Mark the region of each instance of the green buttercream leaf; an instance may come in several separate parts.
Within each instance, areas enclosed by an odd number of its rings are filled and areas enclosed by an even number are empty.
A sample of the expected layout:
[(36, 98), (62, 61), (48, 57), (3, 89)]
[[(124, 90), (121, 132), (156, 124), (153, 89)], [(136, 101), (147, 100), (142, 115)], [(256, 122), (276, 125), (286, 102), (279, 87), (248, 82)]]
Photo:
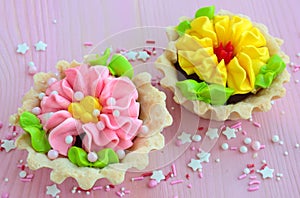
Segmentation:
[(268, 88), (272, 83), (275, 78), (284, 70), (286, 66), (285, 62), (281, 59), (281, 57), (277, 55), (273, 55), (268, 61), (266, 65), (262, 66), (257, 76), (256, 77), (255, 86), (258, 88)]
[(185, 32), (186, 30), (191, 28), (190, 22), (186, 20), (184, 21), (182, 21), (176, 28), (177, 31), (180, 36), (182, 36)]
[(97, 153), (98, 157), (98, 159), (96, 162), (92, 162), (88, 161), (87, 154), (85, 150), (81, 148), (74, 146), (68, 150), (68, 157), (71, 162), (76, 165), (80, 167), (88, 167), (103, 168), (107, 166), (108, 164), (117, 163), (119, 162), (119, 160), (118, 156), (112, 149), (108, 148), (103, 149)]
[(133, 68), (131, 64), (123, 55), (119, 54), (114, 54), (108, 66), (109, 69), (112, 74), (112, 75), (117, 76), (126, 76), (130, 78), (132, 78), (134, 74)]
[(23, 127), (23, 130), (30, 134), (31, 138), (31, 140), (32, 148), (36, 151), (41, 153), (45, 153), (49, 151), (51, 148), (50, 144), (49, 144), (47, 136), (45, 131), (34, 126), (25, 126), (27, 127)]
[(220, 105), (225, 104), (229, 97), (233, 94), (234, 90), (230, 88), (227, 88), (220, 85), (214, 84), (209, 85), (204, 82), (200, 82), (200, 83), (196, 81), (191, 79), (187, 79), (187, 80), (177, 82), (176, 85), (180, 90), (183, 96), (190, 100), (197, 100), (212, 104), (213, 105)]
[(37, 129), (42, 129), (42, 125), (40, 123), (39, 117), (38, 119), (37, 116), (29, 112), (23, 112), (20, 116), (19, 122), (20, 126), (24, 129), (24, 128), (29, 126), (39, 128)]
[(107, 65), (107, 61), (109, 58), (111, 53), (111, 49), (109, 48), (107, 48), (104, 52), (102, 56), (101, 56), (98, 54), (89, 55), (87, 60), (89, 64), (93, 66), (96, 65), (101, 65), (105, 66)]
[(206, 7), (200, 8), (200, 9), (196, 11), (195, 15), (195, 19), (196, 18), (203, 16), (207, 16), (210, 20), (211, 19), (214, 17), (215, 7), (216, 6), (208, 6), (210, 7)]

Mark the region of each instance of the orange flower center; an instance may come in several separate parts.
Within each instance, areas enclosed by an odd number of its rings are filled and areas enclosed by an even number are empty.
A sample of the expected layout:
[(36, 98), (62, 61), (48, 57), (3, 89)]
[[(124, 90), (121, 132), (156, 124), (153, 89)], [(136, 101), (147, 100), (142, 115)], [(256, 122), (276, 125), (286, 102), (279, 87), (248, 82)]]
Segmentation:
[(222, 59), (224, 59), (225, 64), (228, 64), (234, 56), (233, 54), (234, 48), (234, 46), (232, 45), (230, 41), (224, 46), (223, 45), (221, 41), (220, 45), (216, 48), (214, 48), (214, 53), (215, 53), (217, 57), (219, 62), (221, 62)]

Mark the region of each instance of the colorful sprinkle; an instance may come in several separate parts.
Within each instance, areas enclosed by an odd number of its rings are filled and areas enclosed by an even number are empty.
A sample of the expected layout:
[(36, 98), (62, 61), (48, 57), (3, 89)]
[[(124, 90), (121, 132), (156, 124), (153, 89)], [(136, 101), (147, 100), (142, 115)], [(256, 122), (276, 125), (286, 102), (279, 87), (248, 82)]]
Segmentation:
[(253, 180), (248, 183), (249, 186), (257, 184), (258, 184), (262, 183), (258, 180)]
[(250, 193), (251, 192), (259, 190), (259, 186), (254, 186), (256, 187), (250, 187), (247, 189)]
[(84, 42), (83, 45), (88, 47), (89, 46), (93, 46), (93, 43), (91, 42)]
[(272, 142), (275, 143), (279, 142), (280, 140), (278, 135), (273, 135), (272, 138)]
[(182, 133), (181, 135), (176, 138), (179, 140), (181, 140), (182, 145), (183, 144), (192, 142), (191, 138), (191, 134), (183, 132)]
[(259, 141), (254, 141), (251, 146), (253, 150), (257, 151), (260, 150), (261, 144)]
[(154, 179), (150, 179), (152, 180), (149, 180), (148, 185), (149, 188), (153, 188), (157, 186), (158, 182)]
[(253, 121), (255, 122), (252, 122), (255, 127), (260, 128), (261, 128), (261, 124), (258, 124), (260, 123)]
[(153, 40), (146, 40), (146, 44), (155, 44), (155, 41)]
[(224, 150), (228, 150), (229, 146), (227, 143), (223, 143), (221, 146), (222, 149)]
[(172, 172), (174, 177), (178, 176), (177, 175), (176, 165), (173, 163), (171, 166)]
[(48, 158), (52, 160), (56, 159), (58, 156), (59, 155), (57, 151), (55, 150), (49, 150), (47, 154)]
[(39, 41), (39, 42), (35, 44), (36, 51), (45, 51), (47, 46), (47, 44), (42, 41)]
[(248, 137), (244, 139), (244, 143), (247, 145), (251, 143), (252, 141), (252, 139)]
[(218, 128), (208, 128), (208, 129), (206, 133), (206, 137), (207, 136), (212, 140), (219, 137), (218, 130)]
[(243, 174), (239, 176), (238, 179), (241, 180), (247, 177), (247, 174)]
[(28, 45), (24, 42), (23, 44), (19, 44), (17, 49), (17, 53), (25, 54), (29, 49)]
[(196, 142), (202, 141), (200, 140), (202, 139), (200, 135), (194, 135), (193, 137), (192, 135), (192, 140)]
[(131, 178), (131, 181), (140, 181), (144, 179), (144, 177), (142, 176), (138, 177)]
[(174, 180), (176, 181), (172, 181), (170, 184), (172, 185), (179, 184), (184, 182), (184, 180)]

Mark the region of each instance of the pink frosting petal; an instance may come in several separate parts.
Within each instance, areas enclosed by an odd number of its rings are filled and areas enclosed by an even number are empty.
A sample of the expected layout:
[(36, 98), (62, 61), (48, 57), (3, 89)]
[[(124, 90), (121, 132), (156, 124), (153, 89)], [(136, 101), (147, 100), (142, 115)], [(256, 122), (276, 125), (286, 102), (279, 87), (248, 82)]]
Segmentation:
[[(68, 149), (72, 146), (75, 141), (75, 136), (79, 135), (81, 132), (81, 125), (79, 121), (74, 119), (75, 118), (69, 118), (67, 119), (57, 126), (51, 131), (50, 132), (48, 139), (50, 144), (52, 148), (62, 155), (67, 156)], [(65, 142), (65, 138), (69, 135), (73, 136), (74, 140), (72, 144), (66, 144)]]
[(55, 112), (61, 110), (66, 110), (68, 107), (70, 103), (70, 101), (61, 96), (57, 94), (52, 94), (48, 96), (44, 96), (41, 102), (41, 107), (42, 113), (51, 112)]
[(52, 91), (57, 91), (59, 95), (71, 101), (73, 100), (73, 97), (74, 93), (67, 80), (65, 79), (54, 82), (46, 91), (46, 94), (49, 95), (50, 95)]
[(94, 67), (90, 67), (88, 71), (88, 75), (84, 77), (86, 77), (86, 81), (88, 81), (90, 86), (89, 87), (89, 95), (99, 98), (104, 86), (104, 79), (108, 78), (109, 76), (109, 71), (107, 67), (101, 66), (92, 66)]
[[(53, 114), (47, 121), (47, 122), (43, 124), (45, 130), (47, 131), (52, 129), (53, 128), (54, 128), (63, 122), (67, 119), (71, 117), (72, 117), (71, 113), (65, 110), (62, 110), (58, 111), (54, 113)], [(41, 116), (43, 116), (42, 114)]]
[(115, 132), (111, 130), (107, 129), (105, 129), (101, 131), (96, 127), (96, 124), (92, 123), (87, 123), (82, 126), (83, 129), (86, 134), (83, 139), (83, 146), (87, 152), (94, 151), (98, 151), (102, 149), (103, 148), (110, 147), (108, 148), (113, 148), (117, 146), (119, 142), (119, 139)]
[(124, 150), (131, 147), (133, 144), (133, 142), (132, 141), (120, 139), (118, 144), (116, 148), (115, 146), (115, 150)]
[(65, 78), (70, 85), (74, 92), (81, 91), (85, 96), (88, 95), (88, 91), (87, 88), (88, 82), (86, 82), (84, 76), (87, 75), (88, 67), (87, 65), (82, 65), (74, 68), (70, 68), (66, 70), (65, 69), (66, 78)]

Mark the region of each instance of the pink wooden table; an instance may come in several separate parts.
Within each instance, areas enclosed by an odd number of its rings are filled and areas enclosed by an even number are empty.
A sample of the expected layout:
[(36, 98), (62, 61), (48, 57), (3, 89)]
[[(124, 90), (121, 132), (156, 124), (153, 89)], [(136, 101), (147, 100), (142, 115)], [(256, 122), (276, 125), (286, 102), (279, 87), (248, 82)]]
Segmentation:
[[(33, 82), (33, 78), (28, 73), (28, 62), (33, 61), (39, 71), (55, 71), (54, 66), (57, 60), (64, 59), (68, 61), (74, 59), (81, 61), (83, 56), (93, 51), (98, 52), (107, 47), (133, 49), (142, 49), (146, 39), (154, 39), (158, 54), (146, 62), (134, 62), (139, 71), (145, 70), (151, 72), (155, 76), (159, 74), (153, 69), (153, 63), (155, 59), (166, 45), (167, 41), (164, 31), (164, 27), (177, 24), (179, 16), (192, 16), (199, 7), (211, 5), (215, 5), (217, 10), (224, 9), (250, 16), (254, 21), (258, 21), (267, 25), (272, 35), (283, 38), (285, 42), (283, 48), (294, 63), (300, 65), (300, 57), (295, 56), (300, 50), (300, 35), (299, 4), (298, 0), (279, 0), (275, 1), (267, 0), (221, 0), (201, 1), (191, 0), (183, 1), (161, 0), (95, 1), (4, 1), (0, 2), (0, 115), (0, 120), (4, 124), (0, 132), (1, 139), (12, 133), (12, 128), (8, 126), (9, 116), (14, 113), (20, 105), (23, 94), (29, 89)], [(75, 181), (70, 179), (57, 186), (61, 192), (58, 197), (119, 197), (115, 194), (122, 186), (131, 191), (126, 197), (239, 197), (300, 197), (300, 148), (296, 148), (295, 144), (300, 143), (299, 126), (300, 120), (299, 113), (299, 89), (300, 72), (293, 72), (293, 68), (288, 66), (291, 76), (291, 82), (285, 85), (287, 89), (286, 97), (275, 102), (271, 111), (264, 113), (257, 113), (253, 115), (253, 120), (261, 124), (261, 128), (256, 127), (249, 120), (242, 120), (242, 126), (248, 135), (239, 134), (236, 139), (227, 141), (223, 135), (215, 142), (202, 141), (197, 143), (187, 144), (177, 147), (174, 142), (183, 131), (193, 134), (198, 133), (204, 139), (207, 126), (231, 125), (237, 122), (220, 123), (200, 119), (178, 106), (169, 97), (168, 107), (175, 120), (174, 124), (163, 132), (166, 137), (166, 148), (151, 154), (151, 163), (147, 170), (142, 172), (130, 171), (126, 177), (126, 182), (107, 192), (100, 190), (91, 191), (89, 195), (85, 192), (71, 194), (72, 187), (77, 185)], [(8, 193), (10, 198), (25, 197), (37, 198), (50, 196), (46, 194), (46, 187), (53, 184), (49, 178), (49, 170), (45, 169), (32, 172), (25, 168), (28, 173), (33, 173), (34, 177), (31, 182), (21, 182), (19, 176), (19, 160), (26, 160), (26, 152), (14, 150), (9, 152), (1, 151), (0, 156), (1, 165), (0, 176), (0, 194)], [(248, 192), (249, 177), (241, 180), (236, 179), (241, 175), (248, 164), (254, 164), (256, 169), (261, 168), (263, 159), (274, 171), (272, 179), (263, 179), (260, 174), (254, 173), (260, 182), (260, 189), (254, 192)], [(149, 178), (131, 183), (130, 179), (150, 170), (161, 170), (166, 174), (170, 171), (173, 162), (177, 169), (177, 176), (161, 183), (153, 189), (147, 187)], [(257, 157), (253, 157), (256, 152), (249, 148), (247, 154), (242, 154), (238, 151), (223, 151), (220, 147), (222, 143), (226, 142), (231, 146), (240, 147), (246, 137), (259, 141), (267, 147), (257, 153)], [(192, 158), (196, 158), (197, 148), (204, 148), (211, 153), (209, 163), (203, 163), (203, 179), (187, 165)], [(26, 42), (30, 48), (24, 56), (16, 52), (17, 45)], [(40, 40), (48, 44), (45, 51), (36, 51), (34, 45)], [(278, 135), (284, 144), (272, 143), (271, 139), (273, 135)], [(170, 185), (170, 181), (183, 179), (181, 184)], [(110, 183), (104, 180), (95, 184), (104, 186)], [(84, 46), (84, 42), (91, 42), (95, 45), (91, 47)], [(200, 126), (205, 128), (202, 130), (196, 130)], [(195, 151), (191, 151), (190, 147), (196, 147)], [(277, 177), (278, 173), (284, 176)]]

